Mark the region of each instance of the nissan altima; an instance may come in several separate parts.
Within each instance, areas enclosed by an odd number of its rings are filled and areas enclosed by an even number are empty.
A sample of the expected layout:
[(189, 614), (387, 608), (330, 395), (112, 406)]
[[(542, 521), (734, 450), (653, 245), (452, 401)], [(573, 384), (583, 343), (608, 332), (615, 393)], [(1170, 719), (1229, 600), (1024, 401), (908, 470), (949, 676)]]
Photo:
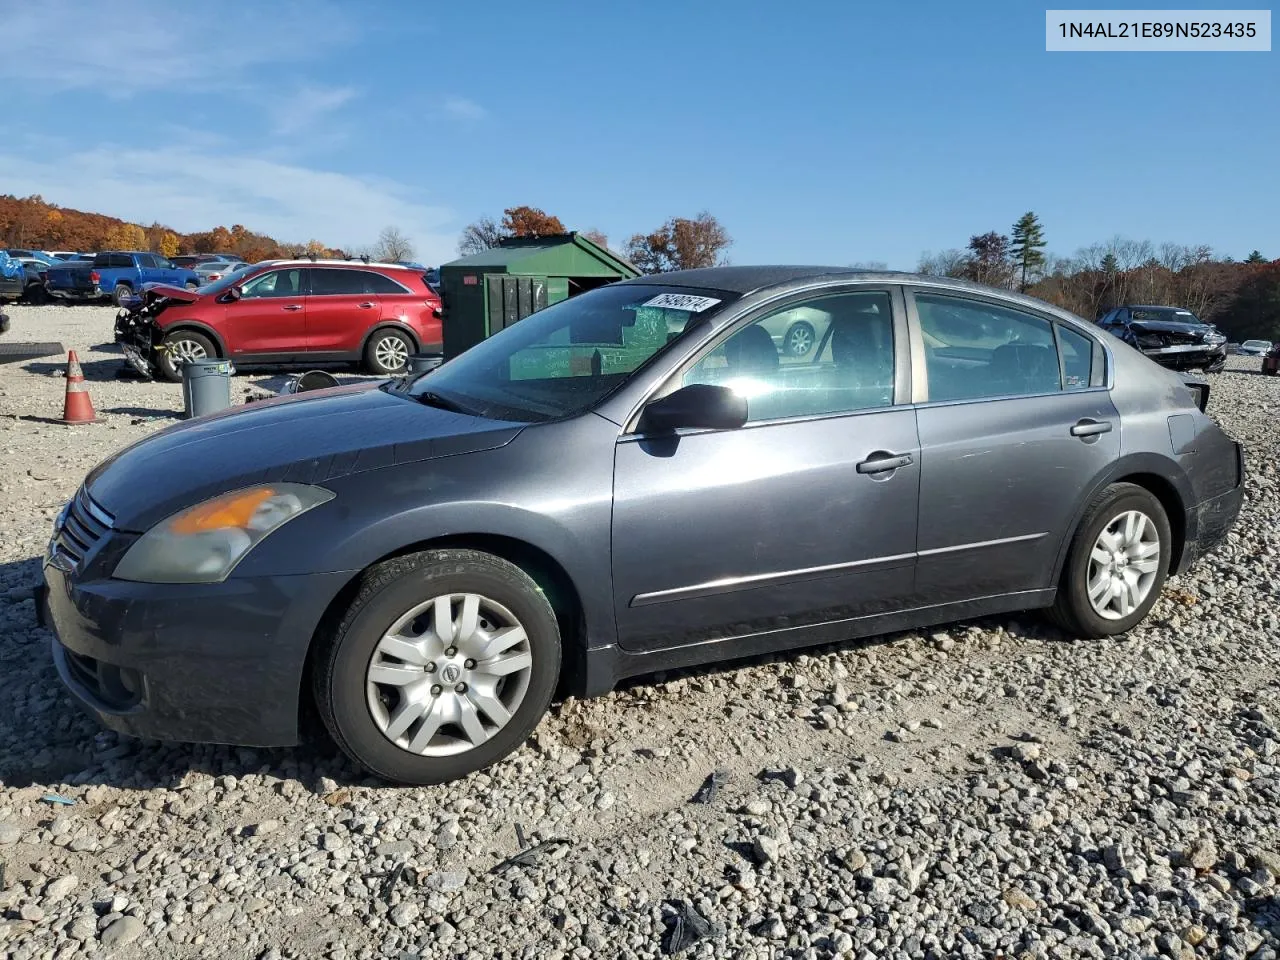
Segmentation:
[[(272, 746), (295, 744), (312, 705), (338, 746), (376, 776), (408, 784), (450, 781), (498, 761), (528, 738), (558, 690), (596, 695), (628, 676), (1015, 610), (1042, 609), (1071, 637), (1123, 634), (1148, 615), (1168, 574), (1184, 571), (1228, 534), (1240, 508), (1245, 468), (1241, 450), (1204, 411), (1209, 395), (1094, 325), (1034, 299), (959, 281), (825, 268), (728, 267), (645, 277), (598, 288), (537, 312), (424, 375), (275, 398), (173, 426), (124, 449), (94, 469), (57, 519), (46, 557), (42, 610), (55, 631), (51, 652), (63, 682), (109, 728), (149, 738)], [(804, 353), (780, 349), (771, 331), (799, 310), (812, 319), (817, 341)]]

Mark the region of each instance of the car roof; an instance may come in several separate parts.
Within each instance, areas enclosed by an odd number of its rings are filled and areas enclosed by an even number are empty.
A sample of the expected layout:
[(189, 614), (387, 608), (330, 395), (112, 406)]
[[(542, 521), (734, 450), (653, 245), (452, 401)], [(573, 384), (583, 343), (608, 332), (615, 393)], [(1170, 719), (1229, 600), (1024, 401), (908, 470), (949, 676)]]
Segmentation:
[(624, 284), (673, 286), (719, 290), (745, 296), (775, 288), (805, 285), (805, 281), (908, 284), (997, 297), (1011, 303), (1020, 303), (1043, 312), (1047, 311), (1088, 323), (1065, 309), (1005, 288), (996, 288), (961, 279), (933, 276), (902, 271), (867, 271), (847, 267), (763, 265), (759, 266), (726, 266), (653, 274), (623, 281)]
[(1189, 308), (1166, 305), (1130, 304), (1126, 306), (1130, 309), (1155, 310), (1165, 310), (1195, 314)]
[(389, 269), (414, 273), (419, 273), (423, 271), (399, 264), (376, 261), (365, 262), (359, 259), (350, 260), (340, 259), (321, 259), (299, 258), (262, 261), (253, 266), (261, 266), (265, 265), (276, 266), (287, 265), (320, 266)]

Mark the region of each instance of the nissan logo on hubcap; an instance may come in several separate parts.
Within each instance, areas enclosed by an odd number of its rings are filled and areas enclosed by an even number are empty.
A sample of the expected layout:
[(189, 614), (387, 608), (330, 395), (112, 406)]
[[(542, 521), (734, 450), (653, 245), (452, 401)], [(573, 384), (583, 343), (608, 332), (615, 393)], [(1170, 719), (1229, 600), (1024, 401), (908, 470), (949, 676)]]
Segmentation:
[(451, 684), (457, 682), (460, 676), (461, 671), (456, 664), (447, 664), (442, 671), (442, 677), (446, 682)]

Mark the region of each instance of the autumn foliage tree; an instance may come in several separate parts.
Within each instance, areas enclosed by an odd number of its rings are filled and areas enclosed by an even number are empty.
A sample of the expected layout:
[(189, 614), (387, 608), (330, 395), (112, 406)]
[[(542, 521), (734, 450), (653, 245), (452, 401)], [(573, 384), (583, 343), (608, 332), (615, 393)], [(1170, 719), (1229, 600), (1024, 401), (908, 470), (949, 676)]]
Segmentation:
[(728, 233), (715, 217), (704, 211), (694, 218), (671, 218), (651, 234), (634, 234), (627, 243), (626, 252), (629, 260), (644, 273), (659, 273), (715, 266), (724, 263), (723, 253), (732, 243)]
[(535, 207), (525, 206), (517, 206), (505, 209), (501, 226), (503, 233), (510, 237), (536, 237), (563, 234), (567, 232), (565, 227), (559, 218)]
[[(238, 224), (228, 228), (220, 226), (208, 231), (184, 234), (158, 222), (145, 226), (100, 214), (59, 207), (37, 195), (21, 198), (11, 195), (0, 195), (0, 247), (94, 251), (106, 249), (146, 250), (168, 256), (184, 253), (233, 252), (250, 262), (290, 255), (306, 248), (279, 242), (270, 236), (254, 232)], [(321, 256), (342, 256), (342, 251), (316, 242)]]

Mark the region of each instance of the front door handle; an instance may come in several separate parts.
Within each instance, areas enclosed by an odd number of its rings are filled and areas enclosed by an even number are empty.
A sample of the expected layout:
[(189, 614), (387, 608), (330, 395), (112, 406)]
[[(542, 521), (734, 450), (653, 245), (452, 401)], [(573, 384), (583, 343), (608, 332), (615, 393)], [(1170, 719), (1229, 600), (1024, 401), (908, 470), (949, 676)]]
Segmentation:
[(1076, 437), (1083, 438), (1091, 437), (1110, 432), (1114, 426), (1108, 421), (1096, 421), (1089, 419), (1082, 419), (1070, 428), (1071, 435)]
[(296, 304), (289, 304), (291, 305), (286, 305), (282, 308), (287, 311), (294, 311), (301, 310), (303, 306)]
[(362, 309), (367, 309), (371, 308), (376, 305), (372, 302), (364, 301), (366, 302), (360, 302), (357, 306)]
[(913, 463), (913, 457), (909, 454), (899, 455), (878, 451), (866, 460), (856, 464), (856, 471), (861, 474), (874, 474), (892, 471), (909, 465)]

